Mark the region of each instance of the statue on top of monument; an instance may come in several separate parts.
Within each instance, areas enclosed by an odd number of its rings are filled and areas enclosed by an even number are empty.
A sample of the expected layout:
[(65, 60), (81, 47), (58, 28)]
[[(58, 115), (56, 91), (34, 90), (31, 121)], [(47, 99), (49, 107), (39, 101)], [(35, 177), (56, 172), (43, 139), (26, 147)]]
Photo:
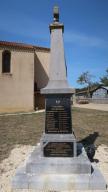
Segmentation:
[(58, 6), (54, 6), (53, 11), (53, 17), (54, 15), (53, 21), (55, 22), (59, 22), (59, 7)]

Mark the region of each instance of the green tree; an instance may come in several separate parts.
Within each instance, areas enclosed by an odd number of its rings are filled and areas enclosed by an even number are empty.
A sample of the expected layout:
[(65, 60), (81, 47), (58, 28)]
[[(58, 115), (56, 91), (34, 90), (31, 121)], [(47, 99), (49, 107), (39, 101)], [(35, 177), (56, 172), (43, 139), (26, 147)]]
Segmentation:
[(87, 72), (83, 72), (78, 78), (77, 82), (81, 85), (86, 85), (88, 89), (88, 96), (90, 96), (90, 88), (92, 84), (92, 79), (93, 75), (90, 74), (89, 71), (85, 71)]
[(106, 74), (102, 77), (101, 76), (100, 81), (104, 86), (108, 86), (108, 67), (106, 70)]

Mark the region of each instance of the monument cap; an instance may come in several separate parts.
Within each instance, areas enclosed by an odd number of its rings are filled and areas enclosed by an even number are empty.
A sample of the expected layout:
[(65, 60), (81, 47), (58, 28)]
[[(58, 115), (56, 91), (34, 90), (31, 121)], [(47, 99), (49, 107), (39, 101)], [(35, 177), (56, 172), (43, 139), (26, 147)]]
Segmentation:
[(53, 17), (54, 15), (53, 21), (55, 22), (59, 22), (59, 7), (58, 6), (54, 6), (53, 11)]
[(53, 11), (53, 23), (50, 24), (49, 27), (51, 33), (51, 30), (56, 29), (62, 29), (63, 33), (64, 31), (64, 27), (63, 23), (60, 23), (59, 20), (59, 7), (58, 6), (54, 6)]

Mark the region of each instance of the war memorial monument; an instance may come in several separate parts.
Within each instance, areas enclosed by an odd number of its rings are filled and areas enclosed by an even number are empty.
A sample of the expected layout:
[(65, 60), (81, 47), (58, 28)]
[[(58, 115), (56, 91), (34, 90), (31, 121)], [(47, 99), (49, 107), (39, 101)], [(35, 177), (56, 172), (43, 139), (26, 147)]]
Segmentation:
[(30, 190), (44, 192), (81, 191), (93, 191), (100, 190), (106, 192), (106, 183), (103, 177), (100, 172), (94, 164), (91, 164), (83, 147), (79, 142), (78, 144), (72, 127), (71, 110), (71, 97), (75, 90), (68, 85), (67, 78), (66, 65), (65, 61), (63, 39), (64, 25), (59, 22), (59, 11), (58, 7), (54, 7), (53, 16), (53, 23), (49, 25), (51, 37), (51, 53), (50, 58), (49, 77), (49, 81), (46, 87), (41, 90), (41, 93), (45, 95), (45, 130), (39, 144), (26, 160), (25, 163), (18, 168), (14, 177), (12, 181), (12, 191), (20, 191), (25, 189), (29, 192)]

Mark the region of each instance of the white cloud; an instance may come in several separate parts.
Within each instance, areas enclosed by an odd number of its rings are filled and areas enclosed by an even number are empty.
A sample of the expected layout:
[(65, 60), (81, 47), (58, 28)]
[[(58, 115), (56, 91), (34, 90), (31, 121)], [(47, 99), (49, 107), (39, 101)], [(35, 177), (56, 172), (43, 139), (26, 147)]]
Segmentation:
[(66, 42), (68, 43), (72, 43), (79, 44), (81, 46), (96, 47), (108, 47), (108, 42), (100, 38), (95, 37), (91, 36), (89, 36), (79, 33), (77, 33), (69, 31), (67, 33), (66, 31), (64, 37)]

